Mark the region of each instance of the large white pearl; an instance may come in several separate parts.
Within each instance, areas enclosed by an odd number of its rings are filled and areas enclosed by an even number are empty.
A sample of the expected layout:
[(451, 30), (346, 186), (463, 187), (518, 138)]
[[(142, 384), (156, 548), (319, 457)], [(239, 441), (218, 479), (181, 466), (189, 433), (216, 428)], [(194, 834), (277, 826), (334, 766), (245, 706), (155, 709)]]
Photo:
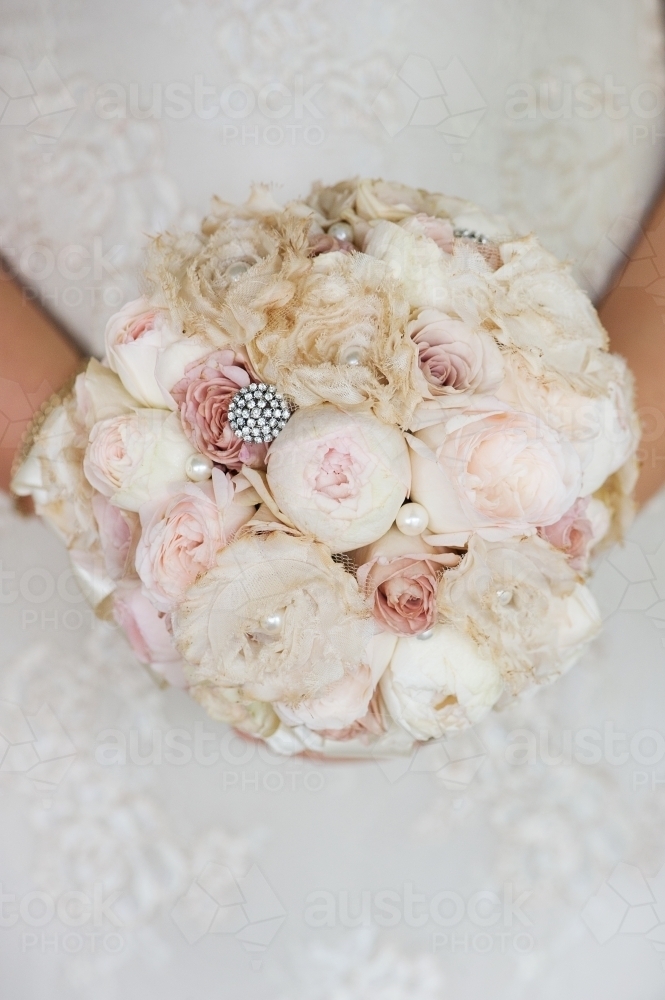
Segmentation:
[(416, 638), (419, 640), (427, 640), (432, 637), (435, 629), (431, 628), (417, 635)]
[(362, 363), (363, 357), (363, 353), (361, 349), (356, 347), (349, 347), (341, 354), (341, 363), (352, 366), (358, 366)]
[(501, 605), (506, 606), (511, 603), (513, 596), (513, 591), (510, 589), (498, 589), (496, 592), (497, 599)]
[(271, 637), (277, 636), (281, 632), (284, 622), (284, 616), (282, 612), (275, 611), (262, 619), (260, 623), (260, 632)]
[(427, 511), (422, 505), (415, 503), (406, 503), (400, 509), (396, 517), (396, 525), (400, 532), (408, 536), (413, 536), (420, 535), (427, 527), (429, 519)]
[(341, 241), (353, 242), (354, 233), (351, 224), (344, 222), (336, 222), (331, 225), (327, 231), (329, 235)]
[(251, 265), (245, 261), (236, 261), (226, 269), (226, 277), (233, 282), (237, 282), (249, 269)]
[(211, 459), (201, 454), (193, 454), (187, 460), (185, 464), (185, 471), (188, 478), (194, 482), (200, 482), (211, 478), (213, 469), (213, 463)]

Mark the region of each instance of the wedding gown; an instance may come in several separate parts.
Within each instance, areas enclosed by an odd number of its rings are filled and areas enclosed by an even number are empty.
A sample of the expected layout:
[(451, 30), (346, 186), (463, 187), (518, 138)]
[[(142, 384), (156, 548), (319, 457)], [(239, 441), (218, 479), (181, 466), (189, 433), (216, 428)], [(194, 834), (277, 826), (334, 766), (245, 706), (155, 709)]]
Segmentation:
[[(93, 620), (68, 576), (66, 553), (41, 524), (0, 507), (3, 621), (0, 681), (0, 995), (8, 1000), (222, 997), (232, 1000), (430, 1000), (480, 997), (656, 1000), (664, 990), (665, 863), (665, 683), (661, 626), (665, 623), (665, 498), (662, 494), (638, 518), (626, 546), (604, 556), (593, 585), (606, 619), (605, 630), (583, 662), (552, 688), (407, 761), (340, 764), (278, 758), (235, 738), (177, 690), (160, 691), (112, 629)], [(105, 319), (120, 303), (135, 296), (144, 235), (169, 226), (196, 226), (213, 192), (230, 201), (245, 199), (250, 181), (274, 182), (284, 200), (307, 191), (312, 181), (376, 175), (473, 199), (508, 216), (518, 231), (536, 230), (547, 247), (573, 262), (579, 280), (597, 297), (624, 255), (663, 170), (665, 61), (660, 12), (655, 0), (413, 0), (115, 0), (3, 0), (0, 67), (0, 243), (26, 283), (88, 351), (100, 353)]]

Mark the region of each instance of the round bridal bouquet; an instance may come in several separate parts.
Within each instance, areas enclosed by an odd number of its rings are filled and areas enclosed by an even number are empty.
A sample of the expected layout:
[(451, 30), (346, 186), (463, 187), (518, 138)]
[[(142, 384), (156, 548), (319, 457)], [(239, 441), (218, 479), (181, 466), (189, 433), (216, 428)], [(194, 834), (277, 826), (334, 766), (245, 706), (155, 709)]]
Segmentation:
[(122, 627), (137, 657), (166, 682), (185, 688), (211, 715), (289, 755), (305, 750), (338, 756), (407, 753), (418, 743), (476, 724), (490, 709), (567, 671), (599, 628), (599, 613), (586, 583), (594, 549), (621, 537), (631, 513), (638, 435), (630, 375), (622, 359), (611, 354), (594, 308), (563, 265), (530, 236), (512, 235), (505, 222), (462, 200), (382, 181), (356, 180), (314, 189), (308, 199), (281, 206), (261, 187), (240, 207), (216, 200), (199, 233), (162, 233), (150, 245), (140, 299), (127, 303), (107, 324), (105, 361), (91, 360), (72, 388), (47, 405), (26, 443), (12, 484), (15, 494), (28, 495), (65, 541), (81, 588), (99, 615)]

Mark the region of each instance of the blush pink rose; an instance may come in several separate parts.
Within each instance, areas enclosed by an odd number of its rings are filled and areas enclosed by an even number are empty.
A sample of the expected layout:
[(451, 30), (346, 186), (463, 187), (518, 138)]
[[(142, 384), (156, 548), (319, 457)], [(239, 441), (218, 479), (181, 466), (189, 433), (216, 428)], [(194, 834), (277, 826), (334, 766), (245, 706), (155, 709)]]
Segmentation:
[(309, 243), (309, 257), (315, 257), (327, 253), (338, 251), (345, 253), (349, 253), (355, 250), (355, 246), (352, 242), (345, 240), (340, 240), (333, 236), (326, 233), (310, 234)]
[(133, 558), (140, 531), (138, 516), (133, 512), (124, 510), (114, 505), (103, 494), (95, 493), (92, 499), (92, 509), (98, 528), (101, 547), (108, 575), (117, 581), (133, 571)]
[(242, 465), (259, 466), (265, 462), (266, 446), (262, 444), (249, 444), (236, 437), (228, 422), (228, 409), (233, 396), (242, 388), (257, 380), (251, 370), (246, 354), (232, 349), (223, 349), (212, 353), (202, 360), (188, 364), (183, 377), (171, 388), (171, 395), (179, 408), (184, 431), (199, 450), (213, 460), (229, 469), (239, 470)]
[(589, 497), (578, 498), (562, 518), (553, 524), (539, 528), (538, 533), (555, 547), (563, 551), (574, 569), (580, 570), (585, 567), (591, 545), (594, 538), (594, 532), (592, 522), (586, 515), (589, 502)]
[(491, 541), (532, 534), (539, 527), (553, 524), (561, 518), (579, 494), (581, 482), (580, 458), (570, 442), (532, 414), (507, 409), (491, 410), (468, 411), (420, 431), (412, 442), (412, 482), (411, 499), (425, 506), (429, 516), (430, 541), (439, 544), (460, 544), (472, 531)]
[(353, 555), (361, 561), (357, 571), (358, 585), (372, 602), (374, 618), (381, 628), (396, 635), (417, 635), (433, 627), (437, 618), (436, 597), (439, 579), (444, 569), (458, 565), (461, 557), (456, 553), (438, 551), (425, 543), (420, 536), (407, 537), (393, 526), (383, 538)]
[(234, 503), (234, 487), (230, 476), (214, 469), (212, 482), (183, 484), (173, 488), (171, 495), (156, 502), (148, 502), (141, 507), (139, 513), (142, 531), (137, 547), (135, 563), (144, 591), (158, 610), (166, 612), (174, 608), (195, 580), (214, 565), (218, 553), (232, 538), (240, 526), (250, 519), (256, 508)]
[(407, 332), (418, 348), (420, 368), (426, 380), (429, 393), (433, 397), (473, 392), (492, 393), (499, 387), (503, 378), (503, 363), (501, 353), (492, 336), (482, 331), (474, 331), (466, 323), (434, 308), (422, 310), (408, 326)]
[(118, 587), (114, 596), (114, 617), (125, 633), (134, 653), (139, 661), (148, 665), (172, 685), (183, 688), (188, 687), (183, 668), (182, 659), (175, 646), (167, 627), (165, 616), (159, 613), (142, 591), (138, 583), (125, 582)]

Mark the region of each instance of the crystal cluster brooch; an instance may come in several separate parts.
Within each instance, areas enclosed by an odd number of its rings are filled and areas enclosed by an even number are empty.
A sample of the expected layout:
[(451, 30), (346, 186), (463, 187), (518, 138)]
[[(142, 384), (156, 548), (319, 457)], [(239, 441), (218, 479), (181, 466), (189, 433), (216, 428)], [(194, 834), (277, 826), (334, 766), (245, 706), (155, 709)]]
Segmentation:
[(234, 395), (229, 406), (228, 417), (231, 428), (236, 436), (249, 443), (267, 443), (273, 440), (285, 426), (293, 410), (285, 398), (274, 386), (258, 383), (241, 389)]

